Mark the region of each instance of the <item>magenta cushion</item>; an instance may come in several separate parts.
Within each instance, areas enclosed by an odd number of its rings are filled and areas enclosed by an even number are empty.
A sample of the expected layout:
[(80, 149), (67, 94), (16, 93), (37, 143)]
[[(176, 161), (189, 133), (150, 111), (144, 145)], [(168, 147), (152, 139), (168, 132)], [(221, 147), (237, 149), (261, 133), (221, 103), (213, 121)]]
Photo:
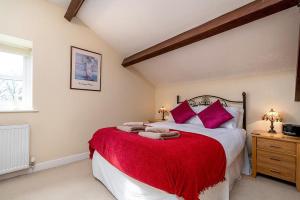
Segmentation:
[(205, 127), (205, 128), (209, 128), (212, 129), (217, 128), (224, 123), (232, 119), (233, 117), (223, 106), (218, 99), (216, 102), (215, 102), (205, 109), (198, 114), (199, 117)]
[(183, 123), (190, 119), (192, 117), (196, 115), (196, 114), (192, 109), (189, 104), (188, 101), (184, 101), (178, 106), (172, 110), (170, 111), (176, 123)]

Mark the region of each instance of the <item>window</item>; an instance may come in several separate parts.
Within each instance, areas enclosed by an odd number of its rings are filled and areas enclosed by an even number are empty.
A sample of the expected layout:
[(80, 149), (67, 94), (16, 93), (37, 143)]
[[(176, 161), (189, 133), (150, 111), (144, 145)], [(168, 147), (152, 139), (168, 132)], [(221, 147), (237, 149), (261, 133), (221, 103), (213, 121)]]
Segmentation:
[(31, 48), (25, 47), (18, 45), (7, 43), (1, 43), (1, 35), (0, 37), (0, 111), (28, 110), (32, 110), (32, 78), (31, 55)]

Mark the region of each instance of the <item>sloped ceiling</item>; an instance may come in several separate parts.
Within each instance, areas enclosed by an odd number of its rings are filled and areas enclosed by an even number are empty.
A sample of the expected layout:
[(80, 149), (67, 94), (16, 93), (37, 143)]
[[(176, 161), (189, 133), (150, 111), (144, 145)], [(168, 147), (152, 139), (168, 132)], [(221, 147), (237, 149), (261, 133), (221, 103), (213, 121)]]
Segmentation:
[(67, 8), (69, 4), (71, 1), (72, 0), (47, 0), (49, 1), (59, 5), (65, 8)]
[[(137, 71), (156, 86), (170, 84), (175, 82), (188, 81), (210, 78), (216, 78), (283, 70), (296, 68), (299, 25), (299, 9), (295, 7), (290, 9), (212, 37), (137, 64), (128, 68)], [(125, 57), (151, 46), (221, 15), (251, 2), (250, 0), (153, 0), (86, 0), (77, 15), (82, 21)], [(50, 0), (66, 8), (70, 0)]]

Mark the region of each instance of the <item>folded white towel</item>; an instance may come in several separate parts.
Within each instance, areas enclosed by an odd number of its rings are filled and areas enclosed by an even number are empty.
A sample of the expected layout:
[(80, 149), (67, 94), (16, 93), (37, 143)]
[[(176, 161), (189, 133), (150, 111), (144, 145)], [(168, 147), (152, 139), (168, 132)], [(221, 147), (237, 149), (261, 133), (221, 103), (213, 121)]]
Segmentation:
[(117, 126), (116, 128), (123, 131), (128, 132), (134, 132), (143, 131), (145, 130), (145, 126)]
[(178, 138), (180, 136), (179, 132), (175, 131), (167, 133), (163, 133), (149, 132), (144, 132), (142, 131), (138, 133), (140, 136), (152, 139), (157, 139), (162, 140), (174, 138)]
[(126, 122), (122, 124), (125, 126), (143, 126), (144, 124), (144, 122)]
[(167, 128), (152, 127), (146, 127), (145, 130), (146, 132), (150, 132), (163, 133), (167, 133), (171, 131)]

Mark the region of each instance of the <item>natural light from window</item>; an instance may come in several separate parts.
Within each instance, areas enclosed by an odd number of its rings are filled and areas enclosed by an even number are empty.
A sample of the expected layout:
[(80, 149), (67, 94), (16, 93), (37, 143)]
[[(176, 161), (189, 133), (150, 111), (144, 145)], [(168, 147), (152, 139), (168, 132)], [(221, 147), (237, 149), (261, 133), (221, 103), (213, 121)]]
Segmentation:
[(31, 53), (31, 49), (20, 47), (15, 45), (8, 45), (8, 43), (1, 43), (1, 36), (0, 38), (0, 111), (9, 111), (28, 110), (32, 110), (32, 80)]
[(17, 55), (6, 53), (0, 52), (0, 101), (2, 105), (3, 106), (7, 105), (8, 106), (12, 106), (10, 105), (16, 106), (20, 104), (22, 102), (23, 98), (23, 89), (24, 91), (23, 84), (23, 57), (19, 55)]

